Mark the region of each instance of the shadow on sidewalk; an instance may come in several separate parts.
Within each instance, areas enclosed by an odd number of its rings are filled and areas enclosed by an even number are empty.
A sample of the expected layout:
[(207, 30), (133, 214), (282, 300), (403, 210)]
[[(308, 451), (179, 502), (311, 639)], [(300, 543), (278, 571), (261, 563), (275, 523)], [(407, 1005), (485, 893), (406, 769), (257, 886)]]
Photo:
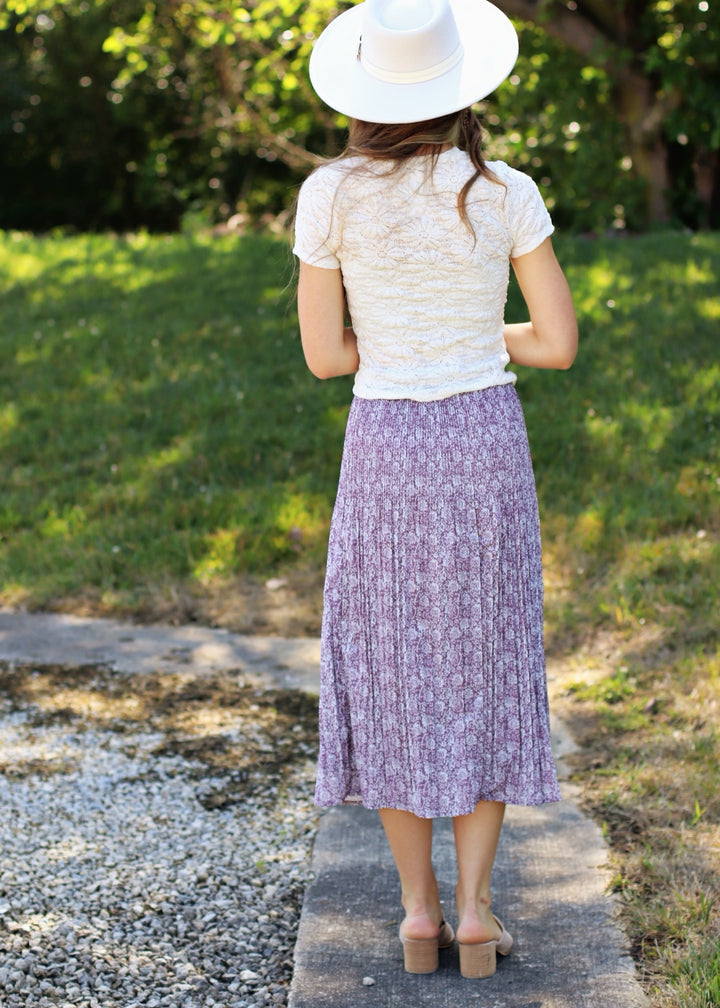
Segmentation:
[[(314, 880), (306, 894), (297, 946), (289, 1008), (358, 1008), (369, 1005), (381, 1008), (460, 1008), (474, 1004), (495, 1008), (644, 1008), (648, 1004), (640, 988), (621, 933), (613, 919), (614, 900), (606, 894), (609, 874), (605, 864), (608, 852), (598, 828), (579, 811), (571, 795), (563, 803), (532, 809), (509, 806), (493, 876), (494, 908), (516, 940), (509, 957), (500, 960), (494, 978), (472, 981), (459, 976), (457, 947), (441, 952), (440, 969), (429, 977), (405, 974), (397, 932), (402, 914), (396, 873), (377, 813), (354, 807), (333, 808), (322, 815), (314, 853)], [(435, 827), (434, 858), (446, 915), (454, 923), (455, 854), (450, 820), (439, 820)]]

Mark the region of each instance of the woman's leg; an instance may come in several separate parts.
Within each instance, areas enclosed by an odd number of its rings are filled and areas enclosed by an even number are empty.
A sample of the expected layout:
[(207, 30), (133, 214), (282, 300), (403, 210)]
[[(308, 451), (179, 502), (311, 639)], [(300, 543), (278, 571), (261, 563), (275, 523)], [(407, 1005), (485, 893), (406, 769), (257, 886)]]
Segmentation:
[(444, 917), (440, 901), (438, 887), (431, 860), (433, 820), (420, 818), (406, 810), (380, 809), (380, 816), (400, 878), (403, 906), (407, 915), (402, 925), (402, 933), (405, 938), (417, 940), (434, 938)]
[(502, 803), (481, 801), (470, 815), (453, 817), (453, 822), (458, 868), (458, 880), (456, 890), (456, 902), (458, 917), (457, 937), (459, 942), (468, 944), (492, 941), (500, 937), (500, 931), (491, 913), (490, 879), (503, 820), (505, 807)]

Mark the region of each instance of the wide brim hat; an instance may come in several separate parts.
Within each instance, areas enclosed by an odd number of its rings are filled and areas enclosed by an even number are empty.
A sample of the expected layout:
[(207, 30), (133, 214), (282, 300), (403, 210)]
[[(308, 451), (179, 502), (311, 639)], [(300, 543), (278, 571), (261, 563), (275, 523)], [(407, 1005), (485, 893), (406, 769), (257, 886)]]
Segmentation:
[(488, 0), (366, 0), (336, 17), (321, 34), (312, 51), (309, 68), (311, 82), (318, 96), (332, 109), (358, 120), (382, 123), (407, 123), (429, 120), (466, 108), (490, 94), (510, 73), (518, 55), (518, 36), (509, 18)]

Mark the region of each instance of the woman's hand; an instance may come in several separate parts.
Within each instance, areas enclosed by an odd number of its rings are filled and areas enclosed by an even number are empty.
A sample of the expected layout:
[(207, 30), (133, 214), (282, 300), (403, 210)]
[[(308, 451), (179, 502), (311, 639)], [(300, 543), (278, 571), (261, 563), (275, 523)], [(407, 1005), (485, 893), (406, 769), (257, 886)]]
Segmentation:
[(344, 326), (345, 299), (341, 269), (326, 269), (309, 265), (301, 261), (300, 265), (298, 289), (298, 313), (303, 351), (308, 368), (317, 377), (323, 379), (354, 373), (358, 370), (359, 361), (356, 338), (352, 329)]
[(541, 368), (568, 369), (574, 361), (578, 343), (577, 322), (569, 286), (555, 255), (550, 238), (547, 238), (533, 251), (512, 260), (513, 267), (530, 314), (530, 321), (526, 323), (505, 324), (504, 337), (512, 363)]

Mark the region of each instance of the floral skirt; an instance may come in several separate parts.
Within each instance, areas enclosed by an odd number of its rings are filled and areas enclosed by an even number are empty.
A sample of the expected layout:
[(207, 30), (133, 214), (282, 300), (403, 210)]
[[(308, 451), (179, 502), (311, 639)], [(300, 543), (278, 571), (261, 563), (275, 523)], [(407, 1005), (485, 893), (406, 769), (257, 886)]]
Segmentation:
[(543, 589), (537, 499), (524, 419), (515, 388), (505, 384), (436, 401), (354, 399), (348, 422), (338, 492), (331, 526), (323, 612), (319, 758), (315, 802), (321, 806), (349, 803), (408, 810), (422, 817), (468, 815), (482, 799), (530, 806), (560, 799), (551, 750), (543, 642)]

